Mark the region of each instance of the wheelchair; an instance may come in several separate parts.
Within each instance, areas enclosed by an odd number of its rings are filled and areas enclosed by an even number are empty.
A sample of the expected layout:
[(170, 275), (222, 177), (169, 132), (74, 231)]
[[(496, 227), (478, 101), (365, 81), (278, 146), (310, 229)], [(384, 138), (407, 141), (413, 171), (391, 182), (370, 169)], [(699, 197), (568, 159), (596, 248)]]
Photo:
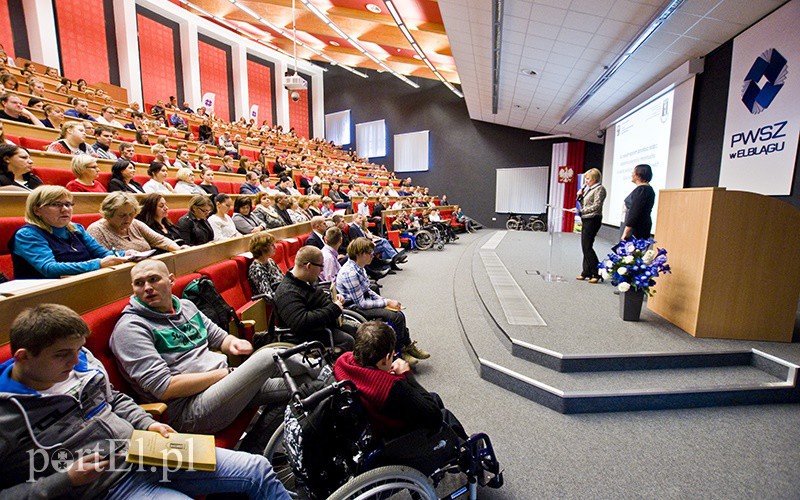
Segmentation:
[[(274, 357), (291, 397), (283, 423), (272, 436), (264, 451), (264, 456), (269, 459), (276, 474), (293, 498), (327, 499), (380, 499), (389, 498), (438, 499), (436, 488), (448, 474), (462, 474), (467, 482), (441, 498), (455, 498), (467, 493), (471, 499), (476, 499), (478, 485), (497, 488), (503, 485), (503, 475), (488, 436), (484, 434), (474, 434), (464, 441), (446, 424), (439, 431), (419, 430), (384, 443), (372, 435), (367, 416), (361, 405), (355, 385), (347, 380), (333, 381), (330, 355), (320, 342), (310, 342), (276, 353)], [(283, 360), (299, 352), (323, 364), (320, 378), (314, 387), (297, 386)]]
[(547, 222), (546, 213), (535, 214), (529, 217), (527, 222), (521, 214), (510, 213), (506, 222), (506, 229), (511, 230), (545, 231), (547, 228)]

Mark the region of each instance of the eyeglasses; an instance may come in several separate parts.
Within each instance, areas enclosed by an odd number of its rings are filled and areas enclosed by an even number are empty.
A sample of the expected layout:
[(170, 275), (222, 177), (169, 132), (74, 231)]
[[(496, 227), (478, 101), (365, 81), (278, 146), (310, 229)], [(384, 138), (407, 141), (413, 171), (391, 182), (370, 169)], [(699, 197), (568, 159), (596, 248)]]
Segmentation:
[(43, 205), (44, 206), (48, 206), (56, 208), (60, 210), (61, 209), (66, 208), (70, 209), (74, 207), (76, 203), (70, 202), (53, 202)]
[(323, 268), (324, 268), (324, 264), (320, 264), (312, 262), (308, 262), (308, 264), (309, 264), (316, 267)]

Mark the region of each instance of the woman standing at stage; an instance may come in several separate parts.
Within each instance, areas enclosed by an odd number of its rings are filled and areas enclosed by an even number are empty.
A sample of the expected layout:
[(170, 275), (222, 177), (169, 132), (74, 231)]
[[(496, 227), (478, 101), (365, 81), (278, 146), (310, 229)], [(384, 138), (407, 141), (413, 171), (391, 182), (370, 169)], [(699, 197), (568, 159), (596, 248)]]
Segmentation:
[(651, 212), (655, 201), (655, 192), (649, 183), (653, 176), (650, 165), (640, 164), (635, 167), (632, 174), (632, 182), (637, 186), (624, 201), (625, 205), (624, 226), (621, 239), (626, 240), (632, 237), (639, 239), (646, 239), (650, 237), (652, 226)]
[(573, 210), (580, 216), (582, 225), (581, 234), (581, 241), (583, 256), (583, 270), (577, 280), (586, 280), (590, 283), (596, 283), (603, 279), (599, 276), (598, 267), (599, 261), (593, 246), (597, 234), (601, 226), (603, 204), (606, 197), (606, 189), (600, 184), (601, 174), (598, 169), (594, 168), (584, 173), (584, 185), (576, 199), (581, 208)]

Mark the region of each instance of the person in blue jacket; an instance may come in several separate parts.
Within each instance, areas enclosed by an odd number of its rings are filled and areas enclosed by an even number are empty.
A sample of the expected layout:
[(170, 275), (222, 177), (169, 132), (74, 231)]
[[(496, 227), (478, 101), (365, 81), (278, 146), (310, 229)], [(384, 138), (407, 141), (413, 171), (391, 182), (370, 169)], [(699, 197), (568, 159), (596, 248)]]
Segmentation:
[(9, 243), (16, 279), (38, 279), (57, 278), (67, 275), (75, 275), (127, 262), (124, 258), (117, 256), (113, 250), (104, 248), (78, 224), (71, 221), (74, 207), (72, 193), (62, 186), (42, 185), (35, 189), (27, 198), (25, 216), (26, 224), (17, 230)]

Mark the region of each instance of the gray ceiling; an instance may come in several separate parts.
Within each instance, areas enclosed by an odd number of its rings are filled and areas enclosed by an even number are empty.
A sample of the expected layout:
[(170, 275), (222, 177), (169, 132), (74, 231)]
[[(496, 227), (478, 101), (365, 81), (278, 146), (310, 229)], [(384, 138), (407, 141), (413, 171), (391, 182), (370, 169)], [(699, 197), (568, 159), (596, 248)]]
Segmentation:
[[(470, 118), (545, 133), (571, 133), (573, 137), (596, 142), (601, 120), (687, 60), (705, 55), (782, 4), (786, 0), (686, 0), (678, 10), (565, 126), (557, 124), (564, 114), (655, 14), (660, 11), (664, 2), (659, 0), (505, 0), (503, 20), (499, 101), (498, 114), (492, 115), (491, 0), (439, 0), (439, 5), (461, 80)], [(522, 69), (531, 69), (537, 72), (536, 76), (521, 74)]]

